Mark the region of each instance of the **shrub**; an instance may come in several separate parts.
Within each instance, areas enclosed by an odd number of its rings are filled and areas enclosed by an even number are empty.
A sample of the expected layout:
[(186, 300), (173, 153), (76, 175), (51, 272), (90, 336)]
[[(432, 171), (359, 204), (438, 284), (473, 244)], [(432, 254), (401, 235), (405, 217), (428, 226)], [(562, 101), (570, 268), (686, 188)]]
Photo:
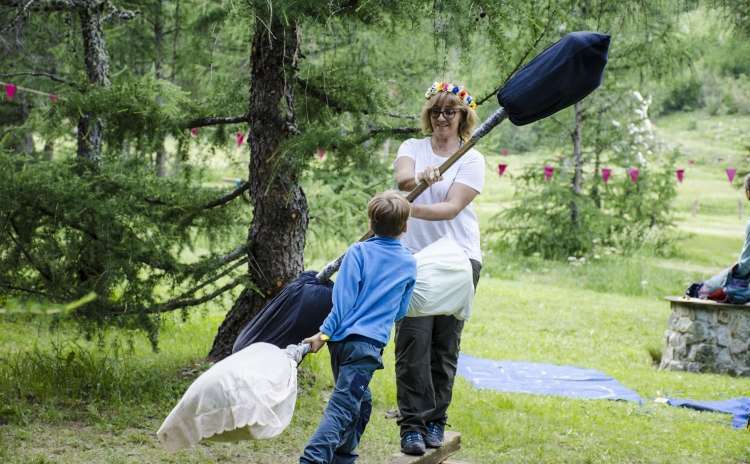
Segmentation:
[(696, 76), (691, 74), (689, 77), (678, 80), (669, 88), (661, 103), (661, 112), (665, 114), (671, 112), (696, 109), (704, 106), (704, 102), (701, 83)]

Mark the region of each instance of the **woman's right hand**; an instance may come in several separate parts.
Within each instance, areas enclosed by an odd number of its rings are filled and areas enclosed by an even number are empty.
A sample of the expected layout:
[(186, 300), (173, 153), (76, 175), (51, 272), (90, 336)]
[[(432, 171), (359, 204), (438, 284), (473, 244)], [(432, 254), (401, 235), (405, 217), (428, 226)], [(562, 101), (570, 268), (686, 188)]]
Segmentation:
[(444, 178), (440, 175), (439, 167), (428, 166), (421, 172), (417, 173), (415, 177), (415, 181), (418, 185), (423, 179), (427, 184), (428, 186), (440, 181)]

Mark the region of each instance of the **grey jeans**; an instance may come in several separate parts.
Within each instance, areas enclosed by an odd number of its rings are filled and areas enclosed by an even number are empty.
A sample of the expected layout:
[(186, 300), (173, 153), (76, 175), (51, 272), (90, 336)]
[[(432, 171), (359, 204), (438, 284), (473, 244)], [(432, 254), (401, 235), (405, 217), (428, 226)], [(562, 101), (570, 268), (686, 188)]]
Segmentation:
[[(395, 350), (396, 364), (397, 398), (400, 414), (399, 424), (402, 437), (406, 432), (415, 431), (426, 434), (426, 424), (433, 421), (443, 423), (447, 420), (446, 412), (451, 402), (454, 379), (456, 374), (461, 334), (464, 322), (452, 316), (427, 316), (423, 317), (406, 317), (396, 324), (396, 343)], [(478, 283), (481, 265), (478, 261), (471, 260), (475, 290)]]

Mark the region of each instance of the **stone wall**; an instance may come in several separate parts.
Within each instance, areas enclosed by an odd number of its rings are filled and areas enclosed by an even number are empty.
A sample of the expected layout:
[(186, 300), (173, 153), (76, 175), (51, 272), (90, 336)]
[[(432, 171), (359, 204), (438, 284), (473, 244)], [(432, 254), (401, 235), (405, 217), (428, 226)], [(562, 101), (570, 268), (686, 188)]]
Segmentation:
[(671, 303), (672, 310), (665, 335), (665, 345), (660, 364), (660, 369), (723, 373), (740, 376), (750, 376), (750, 354), (748, 347), (750, 340), (750, 306), (726, 305), (709, 301), (675, 298), (668, 298)]

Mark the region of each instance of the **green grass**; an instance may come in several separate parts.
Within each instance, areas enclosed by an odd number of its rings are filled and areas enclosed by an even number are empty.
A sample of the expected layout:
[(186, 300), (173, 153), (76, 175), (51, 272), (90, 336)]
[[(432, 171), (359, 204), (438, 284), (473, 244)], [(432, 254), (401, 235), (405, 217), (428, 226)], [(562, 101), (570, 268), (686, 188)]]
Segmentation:
[[(750, 440), (747, 432), (732, 430), (729, 416), (678, 409), (655, 403), (653, 398), (665, 396), (718, 399), (750, 395), (750, 378), (660, 371), (653, 365), (662, 348), (669, 308), (662, 296), (681, 293), (688, 283), (708, 277), (737, 258), (750, 203), (740, 219), (737, 209), (738, 191), (725, 182), (722, 165), (704, 154), (712, 147), (725, 156), (742, 156), (742, 145), (729, 139), (750, 131), (750, 118), (709, 118), (696, 113), (675, 115), (658, 122), (660, 133), (670, 140), (678, 140), (697, 163), (689, 166), (675, 205), (679, 237), (673, 252), (664, 257), (644, 251), (633, 257), (606, 255), (573, 264), (518, 257), (488, 245), (472, 318), (466, 325), (461, 346), (465, 353), (498, 360), (523, 360), (594, 368), (611, 375), (643, 397), (644, 404), (578, 400), (477, 390), (462, 378), (457, 379), (448, 423), (463, 434), (463, 447), (457, 458), (473, 463), (662, 462), (696, 462), (729, 463), (750, 462)], [(47, 320), (16, 316), (0, 322), (0, 462), (7, 463), (293, 463), (317, 425), (332, 385), (326, 352), (307, 358), (300, 372), (300, 391), (295, 416), (289, 428), (277, 439), (231, 444), (209, 442), (172, 455), (160, 449), (154, 433), (191, 381), (208, 366), (202, 361), (227, 308), (215, 304), (182, 320), (177, 315), (164, 317), (159, 353), (153, 352), (142, 334), (111, 330), (98, 340), (86, 341), (69, 325), (50, 332)], [(377, 372), (372, 383), (375, 410), (360, 448), (362, 464), (385, 463), (398, 448), (398, 427), (384, 414), (396, 407), (393, 350), (389, 344), (384, 355), (385, 370)], [(507, 177), (498, 178), (494, 170), (500, 156), (489, 156), (486, 188), (476, 204), (482, 226), (512, 198), (512, 185)], [(309, 245), (308, 267), (316, 267), (341, 252), (346, 244), (330, 242)], [(504, 157), (513, 170), (538, 159), (540, 154)], [(720, 138), (713, 137), (718, 123), (723, 124)]]

